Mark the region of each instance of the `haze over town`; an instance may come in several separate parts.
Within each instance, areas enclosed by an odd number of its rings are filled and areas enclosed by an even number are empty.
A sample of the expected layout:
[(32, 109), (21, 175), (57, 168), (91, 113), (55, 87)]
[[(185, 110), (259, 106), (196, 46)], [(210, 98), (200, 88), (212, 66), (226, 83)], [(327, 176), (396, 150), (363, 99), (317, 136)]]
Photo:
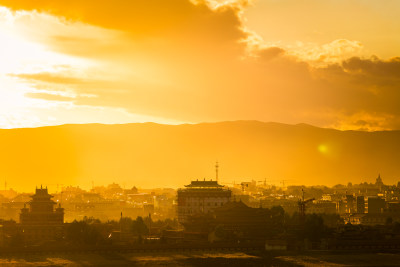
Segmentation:
[(129, 0), (0, 0), (0, 264), (71, 266), (162, 266), (361, 266), (392, 265), (400, 261), (400, 1), (376, 0)]

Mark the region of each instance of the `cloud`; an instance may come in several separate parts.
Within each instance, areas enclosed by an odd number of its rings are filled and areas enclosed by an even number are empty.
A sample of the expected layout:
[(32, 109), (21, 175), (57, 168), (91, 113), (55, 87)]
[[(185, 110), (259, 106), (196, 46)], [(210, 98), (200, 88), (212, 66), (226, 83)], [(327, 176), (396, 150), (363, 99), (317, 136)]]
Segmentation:
[[(322, 126), (332, 126), (342, 129), (363, 129), (368, 130), (400, 128), (397, 118), (400, 114), (399, 73), (400, 58), (389, 59), (354, 57), (363, 49), (363, 45), (356, 40), (338, 39), (321, 46), (302, 44), (303, 48), (296, 51), (276, 45), (267, 47), (260, 44), (248, 43), (252, 36), (244, 28), (241, 14), (244, 5), (236, 2), (214, 8), (203, 1), (192, 2), (188, 0), (84, 1), (33, 1), (0, 0), (0, 3), (16, 10), (37, 10), (30, 13), (21, 13), (18, 18), (28, 25), (43, 25), (39, 27), (24, 27), (23, 31), (37, 37), (54, 51), (70, 55), (89, 58), (97, 63), (95, 67), (78, 74), (62, 69), (57, 72), (18, 73), (13, 76), (39, 89), (52, 90), (72, 90), (76, 96), (74, 100), (75, 105), (124, 108), (132, 113), (160, 117), (189, 122), (249, 119), (295, 123), (305, 122)], [(57, 100), (42, 92), (27, 96), (51, 100)], [(56, 18), (39, 12), (45, 12), (65, 19)]]
[(80, 84), (85, 83), (85, 81), (79, 78), (65, 76), (61, 75), (57, 75), (56, 73), (43, 72), (41, 73), (35, 73), (15, 74), (9, 74), (9, 76), (19, 78), (24, 80), (33, 81), (43, 82), (47, 83), (64, 84)]
[(369, 59), (364, 59), (357, 57), (353, 57), (343, 61), (342, 64), (343, 69), (348, 72), (357, 75), (362, 75), (371, 76), (384, 79), (390, 78), (392, 80), (400, 81), (400, 57), (392, 58), (388, 60), (382, 60), (374, 56)]
[(326, 126), (342, 130), (350, 130), (373, 131), (386, 130), (399, 129), (400, 125), (400, 119), (396, 116), (392, 114), (388, 113), (381, 113), (366, 111), (361, 111), (352, 114), (340, 113), (336, 112), (335, 119), (336, 119), (334, 123)]
[(127, 1), (123, 0), (109, 1), (87, 0), (83, 1), (77, 0), (70, 0), (67, 5), (65, 1), (57, 0), (43, 0), (39, 1), (21, 0), (1, 0), (0, 5), (8, 7), (14, 10), (23, 10), (43, 12), (62, 17), (72, 21), (78, 21), (105, 28), (125, 31), (138, 38), (149, 38), (152, 36), (168, 36), (170, 39), (175, 33), (175, 37), (180, 38), (189, 39), (197, 36), (198, 42), (202, 36), (212, 37), (217, 40), (237, 40), (245, 37), (245, 33), (241, 29), (242, 24), (238, 16), (240, 5), (236, 4), (227, 5), (223, 5), (215, 9), (211, 8), (206, 1), (196, 1), (196, 4), (188, 0), (172, 0), (168, 1), (160, 0), (145, 0)]
[(313, 43), (309, 43), (297, 42), (297, 46), (293, 47), (289, 50), (290, 54), (294, 55), (302, 60), (307, 61), (316, 66), (326, 66), (327, 64), (338, 63), (351, 57), (360, 56), (364, 55), (364, 48), (363, 44), (358, 41), (345, 39), (336, 39), (329, 43), (324, 44), (320, 45)]
[(260, 60), (265, 60), (267, 61), (279, 56), (281, 56), (285, 54), (285, 50), (281, 48), (277, 47), (267, 47), (269, 48), (259, 49), (257, 52), (257, 56), (261, 57), (260, 58)]
[(31, 93), (26, 93), (25, 96), (32, 98), (47, 100), (52, 101), (65, 101), (72, 102), (74, 99), (75, 98), (59, 95), (47, 93), (39, 93), (33, 92)]

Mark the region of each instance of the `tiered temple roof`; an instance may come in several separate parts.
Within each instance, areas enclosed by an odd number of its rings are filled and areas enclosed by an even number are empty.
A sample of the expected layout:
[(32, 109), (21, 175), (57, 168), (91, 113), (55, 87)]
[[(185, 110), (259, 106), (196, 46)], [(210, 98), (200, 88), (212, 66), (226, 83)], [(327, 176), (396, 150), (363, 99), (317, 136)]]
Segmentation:
[(185, 187), (194, 189), (199, 188), (199, 189), (208, 188), (223, 188), (224, 186), (217, 183), (219, 182), (211, 180), (209, 181), (204, 180), (202, 181), (197, 180), (195, 181), (191, 181), (191, 184), (187, 185), (185, 185)]
[(59, 206), (58, 208), (54, 209), (56, 203), (52, 200), (53, 196), (48, 193), (48, 189), (40, 187), (40, 189), (36, 188), (36, 193), (31, 196), (32, 200), (28, 202), (29, 208), (24, 205), (24, 209), (21, 209), (20, 220), (21, 224), (62, 224), (64, 216), (64, 209)]

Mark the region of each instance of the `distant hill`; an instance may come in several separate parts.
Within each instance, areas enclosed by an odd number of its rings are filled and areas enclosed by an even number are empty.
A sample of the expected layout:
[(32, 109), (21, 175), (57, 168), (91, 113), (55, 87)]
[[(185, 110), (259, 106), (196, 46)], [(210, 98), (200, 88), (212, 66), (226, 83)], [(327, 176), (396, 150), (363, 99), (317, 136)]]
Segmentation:
[(77, 185), (89, 188), (93, 180), (96, 185), (116, 182), (130, 187), (134, 185), (141, 187), (181, 187), (192, 179), (215, 178), (214, 164), (217, 159), (220, 163), (220, 180), (227, 182), (256, 180), (261, 181), (267, 178), (267, 182), (279, 184), (280, 180), (290, 180), (285, 184), (331, 184), (366, 181), (373, 182), (380, 172), (385, 183), (393, 184), (400, 180), (400, 131), (365, 132), (324, 129), (303, 124), (290, 125), (252, 121), (229, 122), (176, 125), (163, 125), (151, 123), (141, 123), (118, 125), (102, 125), (98, 124), (70, 125), (21, 129), (0, 129), (0, 142), (1, 146), (0, 183), (6, 179), (9, 185), (19, 190), (31, 190), (37, 185), (48, 185), (54, 192), (56, 184)]

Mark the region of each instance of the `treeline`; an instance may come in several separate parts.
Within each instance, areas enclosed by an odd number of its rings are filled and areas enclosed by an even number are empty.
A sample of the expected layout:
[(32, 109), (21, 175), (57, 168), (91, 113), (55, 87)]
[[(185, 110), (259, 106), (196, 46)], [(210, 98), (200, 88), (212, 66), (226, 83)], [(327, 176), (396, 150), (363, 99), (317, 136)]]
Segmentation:
[[(106, 245), (111, 245), (117, 240), (121, 240), (121, 235), (128, 236), (140, 243), (147, 242), (143, 237), (147, 236), (153, 232), (159, 235), (163, 230), (174, 229), (178, 227), (178, 223), (176, 219), (174, 220), (170, 219), (154, 221), (149, 217), (139, 217), (135, 219), (128, 217), (123, 217), (118, 221), (113, 220), (111, 221), (103, 222), (98, 219), (92, 218), (85, 218), (79, 221), (75, 220), (73, 222), (64, 224), (62, 232), (54, 240), (48, 241), (39, 241), (34, 243), (45, 246), (54, 245), (81, 245), (85, 246)], [(7, 227), (3, 227), (4, 239), (3, 245), (7, 247), (20, 247), (30, 245), (26, 241), (23, 233), (19, 230), (18, 225), (14, 220), (6, 221), (2, 220), (0, 224)]]
[(331, 237), (339, 225), (343, 224), (343, 221), (338, 214), (306, 214), (304, 218), (300, 218), (299, 214), (295, 213), (291, 215), (285, 212), (281, 206), (273, 206), (275, 207), (261, 209), (253, 208), (247, 213), (238, 209), (236, 214), (208, 214), (191, 216), (184, 225), (185, 229), (191, 232), (196, 232), (211, 233), (215, 236), (214, 240), (224, 242), (239, 242), (256, 240), (277, 239), (286, 239), (290, 238), (298, 240), (302, 240), (306, 239), (317, 242), (322, 239)]
[[(180, 238), (186, 238), (185, 232), (190, 233), (201, 233), (205, 241), (212, 235), (216, 241), (237, 243), (246, 240), (286, 239), (291, 238), (302, 240), (306, 239), (315, 242), (332, 237), (336, 232), (338, 226), (344, 224), (339, 215), (335, 214), (308, 214), (302, 219), (296, 212), (292, 215), (287, 214), (282, 207), (276, 206), (269, 209), (251, 209), (255, 216), (246, 215), (233, 217), (225, 221), (214, 214), (206, 214), (189, 217), (188, 222), (184, 225), (185, 231), (181, 233)], [(153, 221), (150, 217), (139, 217), (135, 219), (128, 217), (121, 217), (119, 221), (114, 220), (103, 222), (98, 219), (86, 217), (82, 220), (64, 224), (62, 232), (53, 241), (39, 241), (38, 244), (49, 245), (83, 246), (112, 245), (122, 241), (127, 244), (153, 242), (165, 242), (169, 234), (174, 234), (175, 230), (183, 228), (176, 219), (170, 219)], [(29, 245), (24, 238), (24, 234), (18, 230), (18, 224), (14, 221), (0, 221), (3, 226), (4, 238), (4, 246), (16, 247)]]

